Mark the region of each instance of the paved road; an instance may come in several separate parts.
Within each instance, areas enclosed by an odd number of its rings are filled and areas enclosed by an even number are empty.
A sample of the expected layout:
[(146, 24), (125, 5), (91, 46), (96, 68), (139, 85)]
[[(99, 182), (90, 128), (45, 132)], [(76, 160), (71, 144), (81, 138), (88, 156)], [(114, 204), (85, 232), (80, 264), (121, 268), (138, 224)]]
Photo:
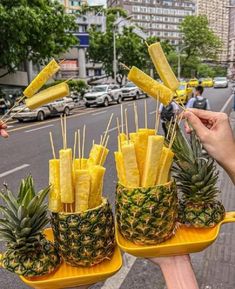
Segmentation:
[[(12, 190), (16, 190), (21, 178), (30, 173), (32, 174), (38, 189), (42, 188), (48, 184), (48, 161), (51, 157), (51, 150), (49, 140), (49, 131), (53, 132), (55, 144), (57, 151), (61, 148), (62, 144), (60, 129), (60, 122), (59, 118), (54, 118), (41, 123), (35, 122), (29, 122), (22, 124), (18, 124), (13, 121), (10, 124), (10, 130), (11, 136), (9, 140), (0, 140), (0, 186), (6, 181)], [(104, 131), (109, 118), (112, 113), (114, 114), (114, 120), (110, 127), (110, 136), (109, 147), (111, 151), (106, 162), (107, 171), (105, 179), (105, 194), (113, 205), (114, 203), (116, 176), (112, 151), (116, 150), (117, 144), (116, 138), (117, 132), (115, 118), (120, 115), (120, 105), (113, 105), (107, 108), (93, 108), (80, 111), (75, 111), (68, 119), (68, 145), (73, 146), (74, 133), (77, 129), (81, 129), (86, 123), (87, 131), (85, 152), (87, 156), (90, 149), (93, 139), (98, 142), (101, 135)], [(91, 289), (125, 289), (136, 289), (145, 287), (145, 289), (163, 289), (165, 285), (160, 270), (152, 265), (147, 261), (142, 259), (136, 260), (129, 256), (125, 256), (127, 266), (124, 267), (124, 272), (122, 277), (110, 279), (109, 283), (95, 285)], [(205, 91), (211, 104), (212, 110), (219, 111), (221, 109), (231, 93), (231, 89), (209, 89)], [(2, 270), (0, 270), (1, 289), (24, 289), (28, 287), (22, 283), (17, 277)], [(154, 100), (148, 98), (148, 117), (149, 127), (154, 127), (155, 121), (155, 114), (156, 104)], [(124, 106), (129, 110), (129, 129), (134, 131), (133, 110), (133, 101), (125, 101)], [(144, 99), (136, 101), (139, 110), (140, 126), (144, 126)], [(199, 256), (195, 258), (196, 270), (202, 261)], [(199, 282), (203, 283), (203, 276), (199, 276), (200, 278)], [(220, 287), (224, 289), (231, 289), (224, 287)], [(4, 246), (0, 246), (1, 251)], [(212, 287), (207, 288), (212, 289)]]

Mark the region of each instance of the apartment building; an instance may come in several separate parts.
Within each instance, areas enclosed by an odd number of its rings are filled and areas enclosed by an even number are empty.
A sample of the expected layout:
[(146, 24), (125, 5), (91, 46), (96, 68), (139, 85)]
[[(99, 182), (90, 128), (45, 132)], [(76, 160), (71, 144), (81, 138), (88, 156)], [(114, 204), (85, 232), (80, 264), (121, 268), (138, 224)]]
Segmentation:
[(88, 4), (88, 1), (86, 0), (60, 0), (61, 4), (63, 4), (65, 6), (67, 14), (68, 13), (73, 13), (77, 11), (78, 10), (80, 10), (81, 5)]
[(194, 0), (128, 0), (130, 1), (122, 0), (107, 0), (108, 7), (121, 7), (128, 11), (129, 15), (133, 15), (132, 20), (135, 24), (139, 26), (150, 36), (156, 36), (170, 41), (172, 44), (177, 45), (181, 42), (181, 34), (179, 28), (180, 23), (182, 22), (185, 16), (192, 15), (196, 14), (196, 5)]
[(235, 0), (230, 2), (231, 5), (229, 9), (229, 34), (228, 51), (228, 63), (229, 61), (228, 75), (233, 79), (235, 79)]
[(209, 24), (213, 31), (219, 36), (223, 43), (223, 47), (219, 56), (219, 60), (225, 63), (228, 59), (228, 50), (229, 28), (229, 10), (228, 6), (230, 5), (230, 0), (212, 0), (208, 1), (202, 0), (197, 0), (197, 15), (206, 15), (209, 21)]

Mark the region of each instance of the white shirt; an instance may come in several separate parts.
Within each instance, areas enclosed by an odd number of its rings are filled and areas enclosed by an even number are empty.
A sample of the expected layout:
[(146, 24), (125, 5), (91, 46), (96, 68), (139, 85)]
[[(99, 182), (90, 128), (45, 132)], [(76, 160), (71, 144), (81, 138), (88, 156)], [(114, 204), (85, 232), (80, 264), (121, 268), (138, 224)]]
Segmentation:
[[(194, 98), (191, 98), (188, 102), (186, 106), (186, 108), (193, 108), (194, 102), (196, 101), (196, 97), (192, 97)], [(211, 110), (210, 105), (208, 99), (206, 99), (207, 106), (207, 110)], [(199, 100), (203, 100), (205, 98), (202, 96), (197, 96), (198, 101)]]

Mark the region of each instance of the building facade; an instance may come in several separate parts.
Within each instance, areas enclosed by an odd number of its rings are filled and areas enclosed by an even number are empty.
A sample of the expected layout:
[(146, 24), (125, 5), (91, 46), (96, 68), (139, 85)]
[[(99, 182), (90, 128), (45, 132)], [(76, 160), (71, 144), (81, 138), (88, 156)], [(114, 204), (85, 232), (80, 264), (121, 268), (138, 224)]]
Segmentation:
[(206, 15), (209, 21), (209, 24), (213, 31), (219, 36), (223, 43), (223, 47), (221, 51), (219, 56), (219, 60), (222, 62), (227, 62), (228, 58), (228, 50), (229, 28), (229, 10), (228, 6), (230, 5), (230, 0), (211, 0), (207, 1), (203, 0), (197, 0), (197, 14), (200, 15)]
[(127, 10), (129, 15), (133, 15), (132, 20), (135, 24), (139, 26), (150, 36), (156, 36), (162, 39), (168, 40), (174, 45), (178, 45), (181, 41), (181, 34), (179, 28), (180, 23), (181, 23), (185, 16), (192, 15), (196, 14), (196, 5), (194, 0), (128, 0), (130, 1), (122, 0), (107, 0), (108, 7), (121, 7)]
[(230, 2), (231, 6), (229, 12), (229, 33), (228, 52), (228, 61), (229, 63), (228, 76), (232, 78), (233, 79), (235, 79), (235, 0)]
[(61, 4), (63, 4), (65, 6), (67, 14), (68, 13), (73, 13), (77, 11), (78, 10), (80, 10), (81, 6), (81, 5), (88, 4), (88, 1), (86, 0), (60, 0)]

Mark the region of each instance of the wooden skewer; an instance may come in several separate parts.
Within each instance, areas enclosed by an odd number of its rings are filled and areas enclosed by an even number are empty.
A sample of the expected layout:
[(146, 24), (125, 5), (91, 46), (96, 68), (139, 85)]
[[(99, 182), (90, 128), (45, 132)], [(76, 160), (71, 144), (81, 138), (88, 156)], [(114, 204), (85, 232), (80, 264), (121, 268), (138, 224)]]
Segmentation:
[(75, 159), (76, 158), (76, 154), (77, 142), (77, 130), (74, 135), (74, 145), (73, 158)]
[(79, 165), (80, 170), (81, 168), (81, 141), (80, 128), (78, 131), (78, 151)]
[(166, 138), (168, 140), (171, 128), (173, 119), (173, 118), (172, 116), (169, 124), (167, 135)]
[(123, 106), (121, 103), (121, 132), (124, 133), (124, 124), (123, 111)]
[(174, 125), (173, 126), (172, 133), (170, 137), (170, 145), (172, 143), (173, 145), (173, 140), (175, 136), (176, 132), (176, 127), (178, 120), (178, 116), (176, 116)]
[(12, 117), (13, 117), (24, 110), (25, 108), (26, 107), (22, 107), (19, 111), (16, 112), (11, 116), (7, 118), (4, 122), (6, 125), (7, 123), (11, 118), (12, 120)]
[(171, 149), (174, 142), (176, 135), (176, 131), (173, 135), (173, 137), (172, 137), (168, 148)]
[(93, 138), (92, 145), (93, 147), (95, 144), (95, 140)]
[(18, 105), (20, 105), (18, 104), (26, 98), (27, 97), (23, 96), (8, 110), (1, 118), (0, 121), (4, 121), (2, 120), (8, 115), (9, 115), (10, 112)]
[(147, 129), (148, 128), (148, 124), (147, 113), (147, 102), (146, 99), (144, 103), (146, 104), (144, 104), (145, 114), (145, 128)]
[(61, 115), (60, 119), (61, 123), (61, 132), (63, 143), (63, 149), (65, 149), (64, 136), (64, 129), (63, 118)]
[(148, 45), (147, 41), (145, 41), (146, 46), (149, 47), (149, 43)]
[(158, 133), (160, 119), (159, 106), (159, 97), (157, 101), (156, 112), (155, 127), (155, 132), (157, 136)]
[(129, 71), (130, 71), (130, 68), (126, 65), (125, 64), (120, 62), (119, 64), (125, 69)]
[(106, 141), (103, 148), (100, 160), (100, 165), (102, 165), (102, 161), (104, 156), (105, 150), (107, 147), (107, 146), (109, 139), (110, 136), (108, 135), (106, 139)]
[(50, 141), (52, 150), (53, 158), (56, 159), (56, 157), (54, 145), (52, 134), (53, 133), (49, 132), (50, 137)]
[(100, 145), (102, 145), (103, 136), (101, 134), (100, 137)]
[(67, 122), (66, 115), (64, 115), (64, 136), (65, 142), (64, 140), (65, 145), (65, 149), (67, 149)]
[(137, 133), (139, 129), (138, 120), (138, 113), (136, 103), (134, 103), (134, 109), (135, 121), (136, 131)]
[(82, 160), (84, 157), (84, 152), (85, 144), (86, 130), (86, 125), (84, 125), (83, 129), (83, 133), (82, 148)]
[(120, 129), (119, 118), (118, 117), (116, 118), (117, 124), (118, 135), (120, 135)]
[(108, 124), (106, 128), (102, 142), (102, 145), (104, 145), (106, 141), (106, 139), (110, 125), (113, 117), (113, 113), (112, 113), (109, 120)]
[(59, 63), (60, 66), (65, 60), (66, 62), (66, 59), (62, 59)]
[(126, 130), (127, 140), (129, 144), (129, 135), (128, 126), (128, 122), (127, 109), (125, 109), (125, 116)]

